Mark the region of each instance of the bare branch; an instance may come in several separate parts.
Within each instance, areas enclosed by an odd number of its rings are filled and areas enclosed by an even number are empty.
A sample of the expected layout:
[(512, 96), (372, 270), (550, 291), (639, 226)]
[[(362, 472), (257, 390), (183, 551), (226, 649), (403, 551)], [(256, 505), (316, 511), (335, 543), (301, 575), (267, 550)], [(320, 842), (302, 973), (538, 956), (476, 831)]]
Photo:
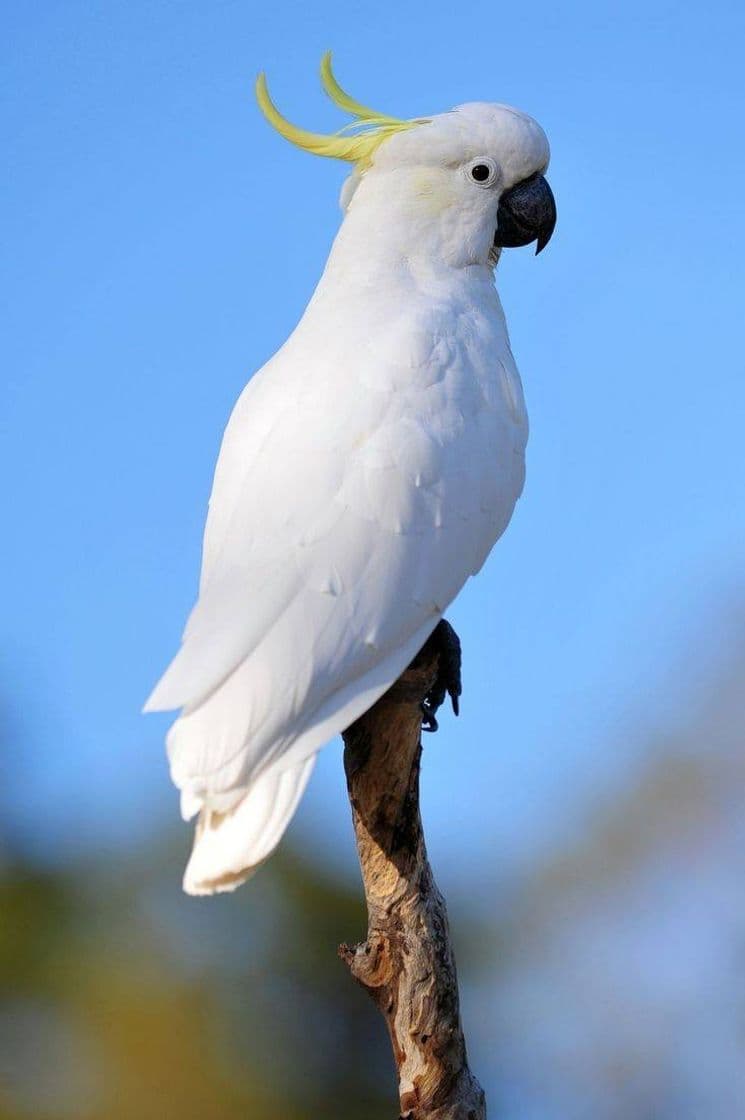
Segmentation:
[(406, 1120), (486, 1120), (484, 1093), (469, 1069), (460, 1019), (457, 980), (444, 900), (437, 888), (427, 858), (419, 809), (419, 769), (421, 749), (422, 702), (437, 684), (443, 632), (438, 628), (411, 665), (374, 707), (345, 732), (345, 770), (368, 909), (367, 941), (353, 948), (342, 944), (339, 951), (354, 976), (375, 1002), (386, 1020), (398, 1073), (401, 1115)]

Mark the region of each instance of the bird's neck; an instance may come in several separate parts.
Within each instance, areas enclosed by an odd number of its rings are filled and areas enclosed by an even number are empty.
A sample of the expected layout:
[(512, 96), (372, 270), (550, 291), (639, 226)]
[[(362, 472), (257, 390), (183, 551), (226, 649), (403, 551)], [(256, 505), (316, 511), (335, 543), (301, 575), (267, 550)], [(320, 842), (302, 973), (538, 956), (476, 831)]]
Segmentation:
[(354, 193), (331, 251), (326, 271), (331, 275), (338, 273), (347, 277), (361, 273), (376, 278), (390, 277), (404, 271), (426, 280), (444, 280), (448, 275), (477, 268), (488, 271), (491, 237), (475, 224), (471, 227), (446, 184), (441, 185), (413, 169), (398, 169), (385, 175), (365, 174)]

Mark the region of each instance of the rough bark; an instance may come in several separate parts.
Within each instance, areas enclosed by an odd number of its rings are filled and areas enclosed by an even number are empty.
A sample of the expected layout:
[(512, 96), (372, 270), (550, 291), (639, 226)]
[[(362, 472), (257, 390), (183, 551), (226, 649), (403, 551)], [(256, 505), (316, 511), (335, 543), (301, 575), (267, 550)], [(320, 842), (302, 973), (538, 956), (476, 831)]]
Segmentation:
[(427, 858), (419, 808), (422, 703), (437, 679), (440, 654), (434, 636), (395, 684), (374, 707), (344, 733), (344, 763), (368, 910), (367, 941), (354, 947), (342, 945), (339, 952), (362, 987), (368, 992), (386, 1020), (398, 1074), (401, 1120), (484, 1120), (486, 1113), (484, 1093), (469, 1069), (460, 1017), (456, 971), (444, 900), (436, 886)]

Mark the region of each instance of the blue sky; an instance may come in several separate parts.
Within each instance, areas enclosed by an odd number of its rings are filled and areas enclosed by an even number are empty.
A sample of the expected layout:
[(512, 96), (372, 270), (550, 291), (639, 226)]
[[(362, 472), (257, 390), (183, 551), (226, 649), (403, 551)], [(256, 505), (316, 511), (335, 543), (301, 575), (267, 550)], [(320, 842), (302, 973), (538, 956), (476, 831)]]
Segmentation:
[[(536, 116), (550, 136), (559, 222), (552, 245), (537, 261), (529, 250), (507, 252), (497, 275), (531, 416), (527, 487), (512, 524), (485, 569), (449, 612), (466, 649), (463, 715), (426, 744), (425, 789), (430, 845), (449, 875), (480, 846), (518, 855), (561, 820), (570, 802), (624, 773), (634, 731), (672, 722), (719, 658), (740, 615), (745, 538), (743, 284), (742, 8), (734, 3), (410, 4), (406, 5), (197, 3), (131, 2), (8, 4), (4, 12), (2, 125), (4, 218), (2, 468), (7, 482), (0, 717), (9, 755), (12, 819), (40, 855), (142, 838), (176, 816), (161, 745), (168, 717), (140, 717), (138, 708), (173, 652), (196, 588), (202, 523), (222, 427), (244, 382), (290, 333), (314, 287), (339, 221), (337, 202), (343, 167), (299, 153), (270, 132), (251, 100), (254, 74), (266, 67), (275, 98), (291, 119), (323, 131), (343, 123), (321, 93), (316, 69), (323, 50), (332, 47), (340, 80), (360, 99), (400, 116), (421, 115), (474, 99), (509, 101)], [(319, 835), (329, 852), (349, 839), (338, 746), (326, 753), (295, 827)]]

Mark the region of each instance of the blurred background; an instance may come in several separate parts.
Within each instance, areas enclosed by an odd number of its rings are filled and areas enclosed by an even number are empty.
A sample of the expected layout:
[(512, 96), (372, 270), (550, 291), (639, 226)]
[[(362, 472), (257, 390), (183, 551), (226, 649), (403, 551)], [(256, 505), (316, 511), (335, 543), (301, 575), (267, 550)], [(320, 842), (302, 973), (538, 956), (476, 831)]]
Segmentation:
[(743, 6), (731, 2), (464, 4), (381, 4), (51, 0), (3, 5), (2, 58), (2, 472), (6, 484), (0, 696), (0, 1116), (5, 1120), (371, 1118), (396, 1115), (394, 1076), (383, 1025), (335, 956), (336, 944), (363, 936), (365, 920), (337, 741), (328, 747), (279, 855), (235, 896), (193, 901), (179, 891), (190, 839), (167, 775), (162, 742), (169, 718), (138, 715), (143, 700), (174, 651), (196, 590), (203, 519), (222, 428), (244, 382), (288, 335), (312, 292), (336, 229), (343, 167), (293, 151), (267, 128), (251, 100), (254, 74), (265, 67), (279, 107), (305, 127), (328, 131), (344, 123), (319, 91), (318, 59), (331, 46), (340, 80), (357, 98), (400, 116), (426, 115), (472, 99), (510, 101), (537, 117), (549, 134), (560, 225), (547, 253), (505, 252), (497, 276), (531, 416), (527, 487), (507, 535), (448, 614), (464, 642), (464, 712), (424, 741), (423, 808), (432, 864), (450, 905), (470, 1057), (496, 1115), (516, 1120), (728, 1120), (745, 1115), (745, 539), (742, 140)]

